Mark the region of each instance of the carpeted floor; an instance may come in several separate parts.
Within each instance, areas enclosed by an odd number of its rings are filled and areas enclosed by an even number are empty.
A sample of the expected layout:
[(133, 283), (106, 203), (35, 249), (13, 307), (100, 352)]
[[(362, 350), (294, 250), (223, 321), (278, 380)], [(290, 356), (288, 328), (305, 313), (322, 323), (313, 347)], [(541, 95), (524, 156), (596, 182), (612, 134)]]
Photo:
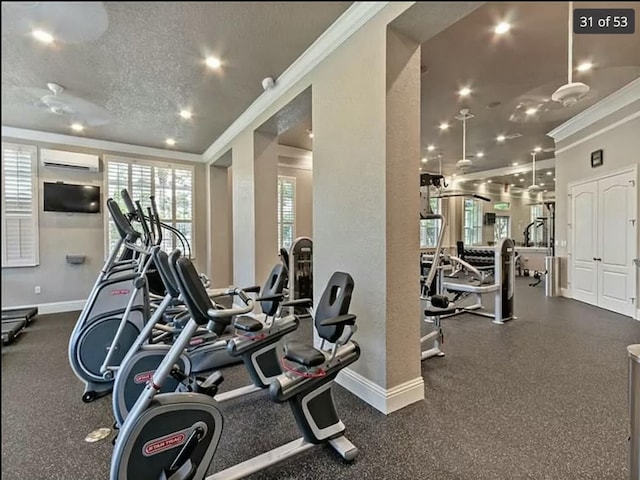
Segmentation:
[[(482, 317), (468, 315), (444, 320), (447, 357), (430, 359), (423, 363), (426, 400), (386, 417), (337, 385), (335, 398), (349, 437), (361, 451), (354, 464), (346, 464), (328, 447), (318, 447), (250, 478), (255, 479), (387, 479), (481, 480), (485, 479), (622, 480), (628, 478), (627, 344), (640, 343), (640, 322), (563, 298), (545, 298), (543, 286), (532, 288), (521, 278), (517, 291), (517, 320), (499, 326)], [(82, 385), (69, 368), (66, 345), (78, 313), (41, 315), (14, 344), (2, 348), (2, 478), (9, 480), (79, 480), (108, 479), (112, 438), (88, 444), (84, 437), (95, 428), (112, 426), (110, 395), (89, 405), (81, 402)], [(223, 404), (226, 427), (211, 473), (299, 437), (289, 407), (271, 403), (264, 392)], [(222, 391), (249, 383), (242, 366), (226, 368)], [(312, 334), (308, 323), (294, 335), (305, 340)]]

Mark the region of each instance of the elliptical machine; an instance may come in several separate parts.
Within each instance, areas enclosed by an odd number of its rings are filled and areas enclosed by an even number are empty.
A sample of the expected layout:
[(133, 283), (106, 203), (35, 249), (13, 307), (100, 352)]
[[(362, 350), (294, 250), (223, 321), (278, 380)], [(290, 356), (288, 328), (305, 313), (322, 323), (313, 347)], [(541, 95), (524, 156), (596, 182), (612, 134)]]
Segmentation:
[[(120, 237), (100, 272), (71, 334), (68, 351), (70, 364), (76, 376), (86, 383), (82, 399), (86, 404), (112, 391), (113, 379), (104, 377), (103, 370), (104, 361), (108, 355), (113, 365), (118, 365), (139, 333), (149, 315), (149, 297), (148, 290), (144, 284), (134, 283), (143, 280), (152, 258), (148, 255), (151, 241), (149, 234), (142, 240), (141, 234), (134, 229), (129, 222), (120, 222), (116, 224)], [(110, 198), (106, 203), (112, 215), (117, 204)], [(124, 251), (120, 255), (120, 250), (124, 245)], [(117, 336), (117, 341), (111, 342)]]
[[(194, 267), (188, 259), (180, 258), (176, 265), (179, 286), (192, 317), (148, 383), (122, 426), (112, 457), (110, 480), (161, 480), (204, 480), (222, 434), (223, 416), (217, 401), (212, 396), (222, 377), (208, 379), (200, 387), (205, 393), (158, 393), (180, 355), (199, 325), (204, 325), (211, 319), (240, 314), (251, 310), (254, 302), (241, 290), (237, 288), (236, 293), (246, 307), (217, 310), (210, 310)], [(356, 361), (360, 354), (359, 346), (350, 339), (355, 330), (355, 315), (347, 314), (354, 282), (350, 275), (337, 271), (330, 280), (317, 308), (315, 323), (319, 335), (325, 341), (335, 343), (329, 353), (303, 344), (293, 343), (286, 347), (287, 372), (277, 377), (270, 387), (270, 397), (277, 402), (290, 404), (303, 437), (209, 477), (210, 480), (237, 479), (261, 470), (321, 443), (329, 443), (347, 460), (352, 460), (357, 454), (357, 449), (344, 435), (344, 425), (337, 415), (331, 391), (333, 381), (341, 369)], [(304, 299), (290, 302), (293, 307), (307, 305), (312, 301)]]

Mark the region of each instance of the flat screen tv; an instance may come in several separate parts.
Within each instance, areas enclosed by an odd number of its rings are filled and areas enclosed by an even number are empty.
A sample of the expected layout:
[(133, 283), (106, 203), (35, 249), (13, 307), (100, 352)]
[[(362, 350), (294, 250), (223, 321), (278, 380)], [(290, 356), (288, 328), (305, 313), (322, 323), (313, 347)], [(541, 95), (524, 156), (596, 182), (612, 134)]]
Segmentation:
[(100, 213), (100, 187), (92, 185), (83, 185), (69, 184), (58, 182), (54, 183), (50, 182), (44, 182), (44, 202), (43, 200), (44, 211), (57, 212), (90, 213)]

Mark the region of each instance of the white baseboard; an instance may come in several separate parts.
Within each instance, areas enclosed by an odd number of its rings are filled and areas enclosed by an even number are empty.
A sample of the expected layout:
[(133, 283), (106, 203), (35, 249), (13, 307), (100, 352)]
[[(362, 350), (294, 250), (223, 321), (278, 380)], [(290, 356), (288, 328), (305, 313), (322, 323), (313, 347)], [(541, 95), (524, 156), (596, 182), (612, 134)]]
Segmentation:
[(572, 298), (571, 294), (571, 290), (567, 288), (561, 288), (560, 291), (561, 296), (567, 298), (571, 299)]
[(639, 321), (640, 321), (640, 309), (638, 309), (637, 308), (636, 313), (635, 319)]
[(390, 389), (385, 389), (351, 369), (345, 367), (336, 378), (336, 382), (377, 409), (384, 414), (387, 415), (404, 407), (424, 399), (424, 380), (421, 376), (406, 382)]
[(3, 307), (1, 308), (13, 309), (37, 307), (38, 309), (38, 314), (48, 314), (82, 310), (86, 302), (86, 298), (85, 300), (74, 300), (70, 301), (46, 303), (33, 305), (11, 306)]

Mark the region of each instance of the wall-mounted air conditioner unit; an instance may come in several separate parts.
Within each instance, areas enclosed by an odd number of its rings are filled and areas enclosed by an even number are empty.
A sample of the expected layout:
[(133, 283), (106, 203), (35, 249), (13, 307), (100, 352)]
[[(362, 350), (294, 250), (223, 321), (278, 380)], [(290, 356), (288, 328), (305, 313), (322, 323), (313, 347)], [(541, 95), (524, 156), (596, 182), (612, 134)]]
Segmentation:
[(46, 149), (40, 149), (40, 162), (42, 166), (47, 167), (67, 168), (86, 171), (95, 172), (99, 171), (99, 156), (97, 155), (87, 154)]

